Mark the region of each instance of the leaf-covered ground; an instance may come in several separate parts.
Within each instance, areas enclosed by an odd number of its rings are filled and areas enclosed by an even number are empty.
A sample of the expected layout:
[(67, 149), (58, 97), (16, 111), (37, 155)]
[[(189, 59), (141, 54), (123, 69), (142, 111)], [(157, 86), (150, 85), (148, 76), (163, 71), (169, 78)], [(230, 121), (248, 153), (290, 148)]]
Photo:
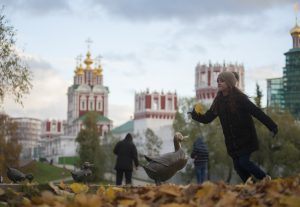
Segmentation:
[(262, 181), (255, 184), (228, 185), (222, 182), (206, 182), (201, 185), (192, 184), (184, 186), (166, 184), (159, 186), (154, 185), (133, 187), (100, 186), (96, 191), (92, 193), (88, 186), (76, 183), (69, 185), (62, 183), (58, 185), (50, 184), (51, 190), (40, 192), (28, 186), (24, 189), (22, 193), (9, 190), (1, 190), (0, 195), (0, 199), (2, 202), (2, 206), (52, 206), (61, 207), (65, 206), (70, 207), (83, 207), (114, 206), (125, 207), (129, 206), (144, 207), (156, 206), (163, 207), (210, 206), (224, 207), (231, 206), (241, 206), (245, 207), (252, 206), (285, 206), (296, 207), (300, 206), (300, 175), (283, 179), (279, 178), (271, 181)]

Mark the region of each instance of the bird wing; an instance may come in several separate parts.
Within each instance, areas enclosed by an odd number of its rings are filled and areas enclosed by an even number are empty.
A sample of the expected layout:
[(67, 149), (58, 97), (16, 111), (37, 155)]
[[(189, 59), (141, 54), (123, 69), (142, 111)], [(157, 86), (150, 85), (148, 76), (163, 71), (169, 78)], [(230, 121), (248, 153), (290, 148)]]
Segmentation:
[(166, 166), (169, 166), (167, 165), (166, 165), (164, 160), (160, 157), (150, 157), (146, 155), (144, 155), (145, 159), (149, 162), (153, 162), (151, 161), (156, 162), (157, 162)]
[(168, 153), (155, 157), (151, 157), (145, 156), (145, 157), (147, 161), (151, 161), (159, 163), (167, 167), (168, 167), (177, 161), (179, 156), (181, 155), (179, 154), (181, 154), (179, 150), (175, 152), (172, 152)]
[(17, 181), (24, 180), (25, 178), (25, 174), (24, 174), (16, 169), (12, 168), (9, 168), (8, 172), (7, 174), (9, 179), (12, 180)]

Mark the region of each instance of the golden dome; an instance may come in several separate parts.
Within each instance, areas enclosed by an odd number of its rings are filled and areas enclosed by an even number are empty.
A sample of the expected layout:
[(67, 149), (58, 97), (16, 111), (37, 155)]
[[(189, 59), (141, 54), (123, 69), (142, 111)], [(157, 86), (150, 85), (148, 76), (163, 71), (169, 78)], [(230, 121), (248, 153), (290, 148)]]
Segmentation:
[(295, 27), (293, 27), (290, 31), (291, 34), (295, 34), (296, 33), (300, 34), (300, 28), (296, 23)]
[(79, 67), (78, 66), (75, 72), (76, 75), (84, 75), (84, 71), (81, 63)]
[(93, 70), (95, 71), (93, 71), (95, 75), (100, 76), (102, 76), (102, 72), (103, 70), (100, 64), (98, 67)]
[(90, 52), (87, 52), (86, 59), (85, 58), (84, 62), (86, 65), (86, 69), (91, 69), (91, 66), (90, 66), (93, 62), (92, 58), (91, 60), (91, 56)]

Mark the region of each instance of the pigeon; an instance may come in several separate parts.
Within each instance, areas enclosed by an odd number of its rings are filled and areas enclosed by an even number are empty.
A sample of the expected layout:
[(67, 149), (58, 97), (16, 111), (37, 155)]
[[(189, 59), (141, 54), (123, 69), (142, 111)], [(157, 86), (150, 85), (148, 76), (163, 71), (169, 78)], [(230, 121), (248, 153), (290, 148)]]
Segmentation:
[(25, 180), (26, 178), (30, 183), (34, 178), (32, 174), (25, 174), (18, 170), (14, 168), (8, 167), (7, 168), (7, 176), (9, 179), (10, 180), (14, 183), (20, 182)]
[(81, 168), (81, 170), (77, 171), (72, 171), (71, 173), (72, 177), (75, 182), (86, 182), (88, 177), (92, 175), (92, 172), (90, 168), (94, 165), (89, 163), (90, 162), (85, 162)]

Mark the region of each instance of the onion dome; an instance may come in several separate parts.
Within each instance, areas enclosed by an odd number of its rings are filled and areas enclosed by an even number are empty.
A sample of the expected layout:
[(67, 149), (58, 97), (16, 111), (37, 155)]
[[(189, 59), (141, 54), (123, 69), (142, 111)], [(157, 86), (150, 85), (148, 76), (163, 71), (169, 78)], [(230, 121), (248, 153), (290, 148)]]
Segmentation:
[(300, 34), (300, 27), (296, 24), (290, 31), (291, 35), (296, 34)]
[(86, 69), (91, 69), (91, 65), (93, 62), (92, 58), (91, 60), (91, 56), (90, 52), (87, 52), (86, 59), (85, 58), (84, 62), (86, 65)]
[(77, 66), (77, 68), (75, 72), (76, 75), (84, 75), (84, 71), (81, 63), (78, 68)]
[(102, 76), (102, 72), (103, 70), (100, 64), (98, 67), (93, 70), (95, 71), (93, 71), (96, 76)]

